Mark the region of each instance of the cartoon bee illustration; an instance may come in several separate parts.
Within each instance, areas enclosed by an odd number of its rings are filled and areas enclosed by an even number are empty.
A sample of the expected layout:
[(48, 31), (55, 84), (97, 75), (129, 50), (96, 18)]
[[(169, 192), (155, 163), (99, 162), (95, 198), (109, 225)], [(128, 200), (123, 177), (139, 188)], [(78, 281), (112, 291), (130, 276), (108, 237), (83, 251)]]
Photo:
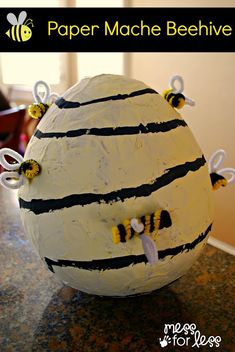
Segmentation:
[(27, 14), (24, 10), (19, 14), (18, 21), (16, 17), (13, 13), (8, 13), (7, 18), (8, 22), (13, 26), (6, 32), (6, 35), (10, 38), (15, 41), (21, 42), (22, 41), (27, 41), (31, 38), (32, 34), (32, 30), (29, 27), (29, 25), (33, 27), (33, 21), (32, 19), (28, 19), (25, 21)]

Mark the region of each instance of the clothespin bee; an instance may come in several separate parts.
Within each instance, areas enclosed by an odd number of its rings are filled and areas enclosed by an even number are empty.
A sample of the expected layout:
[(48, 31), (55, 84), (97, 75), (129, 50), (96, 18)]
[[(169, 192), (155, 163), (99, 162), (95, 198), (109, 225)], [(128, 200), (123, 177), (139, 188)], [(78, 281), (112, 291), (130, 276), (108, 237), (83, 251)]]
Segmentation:
[[(209, 164), (209, 171), (212, 184), (214, 190), (218, 190), (221, 186), (224, 187), (235, 182), (235, 169), (233, 168), (225, 168), (219, 169), (220, 166), (223, 162), (226, 155), (225, 151), (221, 149), (212, 154), (208, 164)], [(228, 179), (227, 179), (222, 175), (224, 174), (229, 174), (232, 176)]]
[(169, 212), (165, 210), (159, 210), (154, 213), (143, 216), (140, 218), (134, 218), (125, 220), (123, 223), (113, 227), (112, 230), (112, 238), (114, 243), (117, 244), (121, 242), (126, 242), (130, 239), (137, 235), (140, 237), (144, 251), (149, 263), (153, 266), (158, 260), (158, 252), (154, 240), (156, 239), (157, 235), (159, 229), (170, 227), (172, 224)]
[[(37, 119), (41, 119), (45, 114), (51, 105), (52, 103), (52, 99), (58, 97), (58, 94), (53, 92), (52, 94), (49, 85), (45, 82), (41, 80), (36, 82), (33, 88), (33, 93), (34, 99), (36, 103), (33, 104), (28, 107), (28, 112), (31, 117)], [(43, 98), (39, 93), (39, 87), (40, 85), (44, 87), (45, 91)]]
[[(0, 178), (0, 183), (6, 188), (14, 189), (18, 189), (24, 182), (24, 177), (30, 180), (41, 173), (41, 168), (37, 161), (31, 159), (24, 161), (22, 156), (16, 152), (8, 148), (4, 148), (0, 150), (0, 163), (4, 169), (8, 170), (1, 173)], [(15, 159), (16, 163), (8, 163), (4, 156), (9, 156), (14, 159)]]
[[(184, 82), (182, 77), (178, 75), (175, 75), (171, 78), (170, 83), (170, 88), (164, 91), (163, 93), (163, 97), (168, 101), (171, 106), (175, 108), (180, 109), (186, 104), (187, 105), (194, 106), (195, 102), (182, 94), (184, 89)], [(175, 82), (178, 81), (180, 86), (178, 89), (175, 86)]]

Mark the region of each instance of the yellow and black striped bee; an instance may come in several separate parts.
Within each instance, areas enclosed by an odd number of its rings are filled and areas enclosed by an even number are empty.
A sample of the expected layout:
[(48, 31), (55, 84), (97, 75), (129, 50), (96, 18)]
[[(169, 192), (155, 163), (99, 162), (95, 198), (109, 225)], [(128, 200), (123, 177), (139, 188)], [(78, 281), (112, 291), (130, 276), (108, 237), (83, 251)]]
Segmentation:
[(32, 35), (32, 31), (29, 27), (30, 24), (33, 28), (33, 23), (32, 19), (28, 19), (25, 21), (27, 14), (25, 11), (21, 11), (17, 20), (16, 16), (12, 13), (8, 13), (7, 18), (8, 22), (13, 26), (6, 32), (6, 35), (12, 39), (12, 40), (20, 42), (29, 40), (30, 39)]
[(35, 119), (41, 119), (43, 117), (50, 106), (49, 104), (45, 103), (37, 103), (30, 105), (28, 108), (28, 112), (31, 117)]
[(156, 232), (160, 229), (166, 228), (172, 226), (171, 218), (169, 212), (165, 210), (159, 210), (154, 213), (143, 216), (137, 220), (143, 224), (143, 231), (137, 234), (131, 225), (131, 220), (129, 219), (126, 220), (121, 224), (112, 227), (112, 238), (114, 243), (117, 244), (121, 242), (125, 242), (132, 238), (135, 235), (139, 235), (143, 234), (148, 235)]
[(223, 187), (227, 186), (228, 182), (226, 178), (219, 174), (214, 172), (213, 172), (209, 174), (211, 175), (210, 176), (213, 188), (215, 190), (219, 189), (222, 186)]
[(18, 172), (19, 174), (24, 176), (29, 179), (31, 179), (40, 174), (41, 170), (41, 168), (37, 161), (33, 160), (34, 159), (30, 159), (25, 161), (20, 165)]
[(185, 96), (181, 93), (174, 93), (173, 94), (172, 89), (168, 89), (163, 92), (163, 96), (169, 103), (172, 107), (180, 109), (181, 108), (185, 105)]

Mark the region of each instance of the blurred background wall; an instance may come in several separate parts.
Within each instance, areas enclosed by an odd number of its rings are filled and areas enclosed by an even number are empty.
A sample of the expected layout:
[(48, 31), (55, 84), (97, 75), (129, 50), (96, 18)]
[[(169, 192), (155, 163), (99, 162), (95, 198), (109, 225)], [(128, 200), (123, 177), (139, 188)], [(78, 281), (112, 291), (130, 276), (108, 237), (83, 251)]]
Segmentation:
[[(168, 85), (168, 78), (176, 73), (182, 75), (185, 81), (185, 94), (190, 97), (196, 100), (196, 107), (184, 107), (180, 112), (193, 132), (208, 161), (210, 156), (215, 150), (223, 148), (227, 153), (226, 163), (222, 166), (235, 166), (235, 116), (234, 112), (235, 92), (234, 84), (235, 80), (235, 54), (210, 54), (201, 53), (183, 54), (172, 53), (168, 54), (152, 53), (136, 53), (131, 55), (130, 76), (144, 81), (161, 93)], [(235, 187), (230, 186), (214, 192), (216, 204), (216, 210), (215, 221), (213, 231), (214, 236), (235, 246), (235, 236), (234, 232), (235, 222)]]
[[(223, 148), (227, 153), (227, 157), (223, 167), (228, 166), (235, 167), (235, 115), (234, 111), (235, 97), (235, 53), (131, 53), (128, 62), (129, 74), (130, 76), (144, 81), (159, 91), (163, 91), (168, 85), (167, 79), (174, 74), (177, 73), (183, 76), (185, 81), (185, 94), (197, 100), (194, 108), (186, 107), (181, 111), (182, 115), (190, 126), (207, 159), (215, 150)], [(216, 207), (215, 220), (212, 235), (220, 240), (235, 246), (235, 187), (233, 186), (214, 192)], [(182, 6), (189, 7), (235, 7), (235, 1), (233, 0), (159, 0), (132, 0), (131, 5), (135, 7), (155, 7), (159, 6), (164, 7), (178, 7)]]

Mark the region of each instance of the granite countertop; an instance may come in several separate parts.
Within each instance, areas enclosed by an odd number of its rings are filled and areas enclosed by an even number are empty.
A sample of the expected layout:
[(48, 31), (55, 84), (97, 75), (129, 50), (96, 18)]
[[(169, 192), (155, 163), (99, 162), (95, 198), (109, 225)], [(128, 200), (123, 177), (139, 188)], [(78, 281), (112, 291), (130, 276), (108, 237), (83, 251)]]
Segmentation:
[[(0, 214), (0, 242), (1, 246), (0, 257), (0, 347), (0, 352), (43, 351), (113, 352), (126, 351), (134, 352), (177, 351), (235, 351), (235, 257), (225, 253), (211, 246), (207, 245), (203, 254), (186, 275), (168, 286), (149, 295), (119, 299), (98, 297), (82, 293), (60, 283), (47, 269), (31, 247), (25, 236), (20, 219), (16, 196), (16, 192), (0, 189), (0, 199), (1, 203)], [(195, 323), (199, 331), (206, 336), (221, 336), (222, 340), (219, 348), (206, 346), (200, 348), (167, 346), (163, 349), (159, 344), (159, 338), (163, 338), (164, 334), (163, 330), (166, 323), (178, 324)]]

